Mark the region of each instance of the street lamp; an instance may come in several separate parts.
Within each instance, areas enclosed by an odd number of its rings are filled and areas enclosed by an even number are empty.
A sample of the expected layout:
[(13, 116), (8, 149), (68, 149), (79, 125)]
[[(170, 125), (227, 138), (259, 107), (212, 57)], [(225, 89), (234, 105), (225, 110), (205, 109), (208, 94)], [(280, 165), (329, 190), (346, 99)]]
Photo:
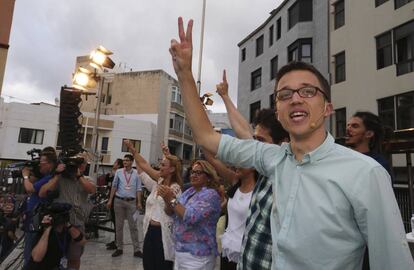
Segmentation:
[(93, 160), (91, 164), (92, 172), (91, 176), (97, 178), (99, 166), (100, 153), (98, 153), (98, 125), (100, 117), (100, 113), (101, 99), (104, 83), (104, 77), (99, 75), (98, 70), (102, 71), (106, 68), (111, 69), (116, 65), (109, 56), (113, 54), (113, 53), (102, 46), (100, 46), (90, 53), (90, 66), (94, 67), (94, 72), (88, 69), (80, 66), (73, 76), (73, 87), (81, 90), (86, 91), (89, 89), (94, 89), (99, 81), (96, 103), (94, 122), (92, 138), (92, 144)]

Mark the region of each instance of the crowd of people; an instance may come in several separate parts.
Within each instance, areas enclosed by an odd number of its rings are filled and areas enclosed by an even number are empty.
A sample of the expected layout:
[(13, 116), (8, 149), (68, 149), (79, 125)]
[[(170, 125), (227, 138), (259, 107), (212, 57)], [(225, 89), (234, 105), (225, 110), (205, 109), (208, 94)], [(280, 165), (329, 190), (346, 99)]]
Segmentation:
[[(217, 85), (217, 92), (223, 100), (236, 137), (220, 134), (214, 130), (200, 101), (192, 73), (192, 19), (185, 30), (182, 18), (178, 19), (179, 40), (172, 40), (170, 51), (180, 86), (187, 118), (195, 140), (202, 148), (205, 158), (193, 161), (189, 169), (190, 187), (184, 190), (181, 160), (162, 145), (163, 157), (158, 168), (154, 168), (140, 154), (129, 140), (123, 141), (130, 153), (117, 160), (107, 178), (111, 187), (107, 207), (111, 210), (116, 239), (107, 245), (107, 249), (114, 250), (112, 257), (122, 256), (124, 247), (123, 235), (124, 221), (128, 222), (135, 257), (142, 258), (144, 269), (196, 269), (211, 270), (216, 267), (216, 257), (221, 256), (220, 269), (413, 269), (414, 263), (407, 243), (400, 213), (391, 185), (392, 169), (381, 151), (384, 129), (378, 116), (366, 111), (356, 112), (348, 121), (344, 146), (335, 143), (333, 138), (325, 128), (324, 121), (333, 111), (329, 83), (317, 69), (308, 63), (292, 62), (280, 68), (276, 76), (275, 95), (276, 112), (271, 109), (263, 109), (256, 115), (253, 127), (242, 116), (228, 95), (228, 84), (224, 70), (222, 82)], [(86, 168), (87, 158), (83, 157), (71, 174), (67, 164), (58, 163), (54, 149), (49, 147), (41, 151), (39, 168), (42, 176), (37, 179), (28, 168), (23, 170), (24, 186), (29, 196), (25, 213), (25, 269), (54, 269), (59, 266), (62, 256), (68, 259), (68, 269), (79, 269), (85, 240), (85, 223), (90, 211), (87, 197), (96, 191), (95, 183), (83, 174)], [(221, 215), (225, 215), (225, 230), (220, 236), (216, 236), (218, 222)], [(142, 203), (142, 190), (144, 186), (149, 192), (144, 209)], [(143, 227), (137, 227), (137, 216), (144, 211)], [(45, 205), (43, 215), (39, 217), (39, 205)], [(55, 189), (59, 191), (52, 202), (51, 195)], [(1, 239), (7, 242), (8, 232)], [(224, 195), (223, 184), (228, 187)]]

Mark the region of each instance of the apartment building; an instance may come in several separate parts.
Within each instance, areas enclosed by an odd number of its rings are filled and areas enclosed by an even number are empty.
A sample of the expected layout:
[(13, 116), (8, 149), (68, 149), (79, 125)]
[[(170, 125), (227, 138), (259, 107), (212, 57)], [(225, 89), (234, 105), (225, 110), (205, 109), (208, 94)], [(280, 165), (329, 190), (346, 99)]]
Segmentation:
[(264, 108), (273, 108), (275, 103), (273, 94), (275, 83), (275, 78), (278, 68), (294, 60), (309, 62), (316, 66), (328, 78), (328, 12), (329, 8), (328, 1), (304, 0), (285, 0), (275, 9), (271, 12), (269, 18), (261, 25), (239, 43), (238, 101), (237, 106), (242, 115), (251, 122), (255, 116), (257, 110)]
[(379, 115), (385, 124), (395, 130), (402, 130), (414, 127), (414, 0), (384, 0), (358, 1), (330, 0), (330, 68), (332, 72), (332, 99), (335, 110), (333, 132), (338, 138), (345, 135), (346, 120), (358, 110), (367, 110)]
[(9, 45), (10, 32), (12, 23), (13, 14), (14, 10), (15, 0), (2, 0), (0, 3), (0, 96), (1, 94), (3, 81), (5, 70)]
[[(105, 115), (122, 116), (125, 118), (138, 120), (149, 121), (156, 125), (156, 137), (157, 143), (154, 147), (155, 156), (151, 156), (151, 162), (154, 163), (162, 156), (160, 145), (161, 140), (168, 145), (171, 152), (183, 159), (184, 163), (188, 165), (193, 156), (193, 150), (194, 144), (191, 130), (187, 124), (185, 119), (185, 115), (177, 80), (162, 70), (151, 70), (149, 71), (134, 71), (117, 73), (115, 72), (103, 72), (100, 76), (103, 84), (100, 109), (100, 115)], [(89, 96), (87, 100), (83, 100), (81, 108), (81, 112), (95, 112), (97, 106), (95, 96)], [(88, 61), (85, 57), (78, 57), (77, 62), (77, 66), (84, 64)]]

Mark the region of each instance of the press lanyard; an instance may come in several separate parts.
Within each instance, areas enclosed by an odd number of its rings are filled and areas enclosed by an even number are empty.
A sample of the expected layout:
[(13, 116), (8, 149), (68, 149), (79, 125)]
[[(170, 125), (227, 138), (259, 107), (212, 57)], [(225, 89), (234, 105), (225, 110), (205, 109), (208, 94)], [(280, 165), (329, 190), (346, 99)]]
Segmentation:
[(125, 168), (123, 171), (126, 182), (126, 189), (130, 189), (130, 182), (132, 177), (133, 171), (131, 168), (131, 172), (128, 179), (127, 174)]

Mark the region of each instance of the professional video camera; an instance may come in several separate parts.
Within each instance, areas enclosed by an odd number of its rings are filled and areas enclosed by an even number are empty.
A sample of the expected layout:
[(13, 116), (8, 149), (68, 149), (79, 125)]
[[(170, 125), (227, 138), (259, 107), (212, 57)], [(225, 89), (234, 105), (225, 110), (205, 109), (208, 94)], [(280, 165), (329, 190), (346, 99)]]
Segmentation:
[[(40, 159), (40, 154), (42, 150), (34, 148), (26, 152), (28, 156), (29, 155), (30, 155), (31, 159), (23, 162), (14, 164), (16, 168), (17, 167), (28, 167), (36, 178), (41, 178), (42, 176), (39, 169)], [(14, 170), (16, 171), (12, 171), (12, 177), (15, 178), (21, 178), (22, 174), (21, 170)]]
[(65, 164), (65, 169), (62, 173), (63, 176), (69, 178), (73, 178), (76, 176), (77, 172), (79, 166), (84, 163), (84, 159), (83, 157), (75, 156), (65, 156), (64, 154), (61, 154), (60, 158), (59, 156), (59, 162)]
[(33, 215), (32, 224), (30, 224), (30, 231), (40, 231), (43, 227), (42, 220), (45, 215), (50, 215), (52, 218), (52, 226), (62, 224), (68, 222), (70, 217), (70, 209), (72, 208), (72, 204), (64, 203), (53, 202), (53, 200), (57, 198), (59, 194), (59, 191), (48, 191), (47, 196), (46, 202), (39, 204), (34, 210)]

